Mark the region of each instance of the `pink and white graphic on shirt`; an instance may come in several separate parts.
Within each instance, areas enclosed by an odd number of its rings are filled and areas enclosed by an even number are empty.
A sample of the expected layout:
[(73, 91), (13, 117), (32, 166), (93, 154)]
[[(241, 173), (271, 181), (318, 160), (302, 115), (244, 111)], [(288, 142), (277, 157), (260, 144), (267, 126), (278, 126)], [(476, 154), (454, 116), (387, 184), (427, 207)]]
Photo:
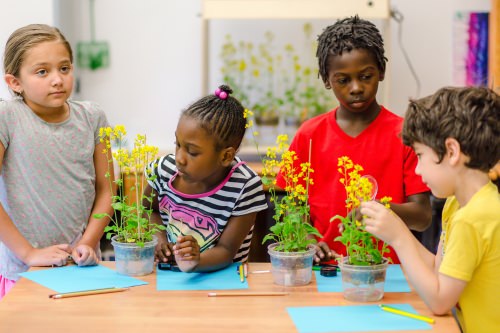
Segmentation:
[(169, 216), (169, 221), (167, 227), (167, 231), (171, 241), (175, 241), (179, 235), (192, 235), (197, 241), (200, 247), (201, 252), (210, 247), (221, 235), (221, 231), (219, 230), (217, 221), (212, 216), (204, 214), (188, 207), (179, 205), (171, 201), (169, 197), (164, 197), (159, 204), (159, 210), (163, 213)]

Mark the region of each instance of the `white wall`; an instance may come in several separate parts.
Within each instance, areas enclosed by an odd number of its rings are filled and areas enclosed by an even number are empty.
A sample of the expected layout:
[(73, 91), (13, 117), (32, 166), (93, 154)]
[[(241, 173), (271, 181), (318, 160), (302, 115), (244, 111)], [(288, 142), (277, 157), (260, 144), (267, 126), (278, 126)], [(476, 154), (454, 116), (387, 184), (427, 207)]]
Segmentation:
[[(199, 17), (202, 0), (95, 0), (96, 39), (110, 42), (111, 66), (107, 69), (95, 71), (76, 69), (75, 74), (79, 81), (79, 90), (74, 93), (74, 99), (85, 99), (97, 101), (103, 106), (112, 124), (123, 123), (132, 134), (147, 133), (150, 143), (160, 146), (162, 150), (172, 150), (175, 128), (180, 111), (201, 95), (201, 21)], [(421, 80), (422, 88), (420, 96), (428, 95), (443, 85), (452, 85), (452, 19), (456, 10), (489, 10), (491, 0), (437, 0), (392, 0), (392, 6), (402, 12), (405, 19), (403, 23), (403, 43)], [(3, 46), (8, 35), (16, 28), (28, 23), (41, 22), (58, 24), (76, 49), (77, 42), (90, 40), (88, 0), (22, 0), (14, 1), (0, 0), (3, 8), (9, 8), (9, 12), (0, 11), (0, 49), (3, 55)], [(391, 21), (392, 40), (386, 42), (391, 51), (388, 55), (392, 75), (389, 81), (390, 98), (386, 106), (400, 114), (404, 112), (409, 97), (415, 97), (415, 83), (398, 47), (397, 22)], [(212, 59), (217, 58), (218, 44), (226, 33), (238, 34), (261, 29), (265, 30), (262, 22), (236, 24), (230, 21), (222, 21), (212, 24), (211, 39), (213, 43), (211, 50)], [(290, 30), (284, 22), (270, 22), (270, 28), (285, 34)], [(211, 86), (216, 86), (218, 74), (216, 69), (212, 68)], [(318, 33), (332, 20), (316, 22)], [(0, 91), (0, 97), (6, 97), (6, 91), (3, 84)], [(293, 32), (289, 32), (289, 39), (294, 39)], [(52, 16), (55, 9), (57, 18)]]
[[(15, 1), (0, 0), (0, 31), (0, 50), (2, 61), (2, 70), (0, 71), (3, 75), (3, 56), (4, 46), (8, 38), (13, 31), (22, 26), (32, 23), (43, 23), (53, 25), (55, 24), (55, 11), (54, 0), (35, 0)], [(8, 211), (8, 207), (4, 185), (2, 176), (0, 179), (0, 201), (5, 209)], [(2, 78), (2, 83), (0, 83), (0, 98), (9, 99), (11, 95)]]
[(398, 25), (393, 19), (391, 23), (392, 33), (392, 53), (389, 59), (388, 66), (392, 66), (390, 107), (393, 111), (401, 114), (405, 113), (408, 97), (420, 97), (431, 94), (440, 87), (453, 84), (452, 71), (452, 62), (453, 58), (452, 51), (452, 21), (456, 11), (489, 11), (491, 7), (490, 0), (442, 0), (438, 1), (428, 0), (415, 1), (411, 0), (392, 0), (392, 7), (400, 11), (404, 15), (403, 30), (403, 44), (410, 57), (422, 85), (420, 96), (416, 96), (416, 85), (404, 60), (403, 55), (399, 48), (398, 35)]
[[(106, 112), (112, 125), (124, 124), (131, 135), (146, 133), (150, 144), (160, 146), (161, 150), (173, 150), (174, 133), (180, 111), (200, 96), (201, 38), (200, 34), (201, 26), (198, 16), (201, 1), (161, 0), (95, 0), (95, 29), (96, 39), (110, 43), (110, 68), (93, 71), (76, 67), (75, 75), (79, 81), (79, 89), (74, 94), (75, 99), (93, 100), (101, 104)], [(66, 13), (66, 20), (61, 22), (66, 36), (72, 43), (75, 50), (78, 41), (90, 41), (89, 10), (89, 1), (73, 0), (62, 0), (61, 5), (61, 12)]]
[[(3, 55), (5, 43), (12, 32), (18, 28), (31, 23), (42, 23), (51, 25), (55, 25), (55, 0), (26, 0), (18, 1), (0, 0), (0, 49), (2, 61), (2, 69), (1, 71), (3, 79)], [(2, 78), (0, 85), (0, 98), (6, 99), (10, 98), (10, 94), (6, 85)]]

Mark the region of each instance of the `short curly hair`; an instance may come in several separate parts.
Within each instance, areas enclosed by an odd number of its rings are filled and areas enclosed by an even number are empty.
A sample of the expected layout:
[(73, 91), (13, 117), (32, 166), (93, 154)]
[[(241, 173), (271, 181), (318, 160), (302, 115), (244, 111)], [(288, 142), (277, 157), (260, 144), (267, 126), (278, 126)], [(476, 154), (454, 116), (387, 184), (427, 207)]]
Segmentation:
[(500, 160), (500, 96), (490, 89), (485, 87), (446, 87), (440, 89), (432, 95), (423, 98), (410, 101), (405, 117), (402, 133), (403, 143), (408, 146), (412, 146), (415, 142), (423, 144), (433, 149), (438, 156), (440, 164), (446, 154), (445, 139), (454, 138), (459, 142), (461, 151), (471, 159), (466, 163), (467, 167), (487, 172)]
[(387, 59), (384, 55), (385, 51), (382, 37), (379, 31), (375, 25), (367, 20), (361, 19), (357, 15), (352, 17), (342, 19), (324, 29), (324, 31), (318, 37), (318, 45), (316, 55), (318, 59), (319, 73), (324, 83), (328, 81), (328, 60), (329, 56), (333, 56), (342, 55), (343, 52), (349, 52), (355, 49), (364, 49), (374, 56), (378, 68), (381, 73), (385, 73)]

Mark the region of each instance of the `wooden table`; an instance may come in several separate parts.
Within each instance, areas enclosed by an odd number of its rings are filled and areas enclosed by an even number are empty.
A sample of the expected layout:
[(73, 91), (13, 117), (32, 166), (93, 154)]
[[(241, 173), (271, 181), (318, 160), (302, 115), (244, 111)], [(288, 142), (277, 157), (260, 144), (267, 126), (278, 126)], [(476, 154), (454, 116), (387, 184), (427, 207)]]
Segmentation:
[[(257, 274), (248, 274), (249, 291), (286, 291), (291, 293), (285, 296), (207, 297), (207, 291), (156, 291), (156, 274), (151, 274), (140, 279), (150, 283), (148, 285), (133, 287), (127, 291), (114, 293), (53, 300), (48, 297), (53, 291), (22, 277), (11, 291), (0, 303), (0, 333), (27, 333), (50, 332), (78, 333), (97, 332), (114, 333), (143, 332), (147, 333), (162, 332), (215, 332), (219, 333), (230, 332), (244, 333), (267, 332), (296, 332), (296, 328), (287, 313), (286, 307), (295, 306), (316, 306), (349, 305), (355, 304), (345, 300), (341, 293), (317, 293), (314, 277), (310, 285), (299, 287), (285, 287), (273, 285), (271, 273)], [(439, 317), (433, 316), (415, 292), (409, 293), (386, 293), (382, 303), (409, 303), (421, 314), (436, 318), (432, 331), (406, 331), (409, 332), (439, 332), (454, 333), (459, 331), (454, 319), (451, 315)], [(270, 263), (250, 263), (249, 271), (270, 269)], [(103, 265), (113, 268), (115, 262), (104, 262)]]

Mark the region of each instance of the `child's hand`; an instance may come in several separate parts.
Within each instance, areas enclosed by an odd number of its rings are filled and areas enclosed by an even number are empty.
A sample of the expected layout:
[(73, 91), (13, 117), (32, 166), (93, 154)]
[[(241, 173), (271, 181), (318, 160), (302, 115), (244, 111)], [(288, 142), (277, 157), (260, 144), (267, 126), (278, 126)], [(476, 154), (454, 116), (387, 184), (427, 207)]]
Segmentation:
[(374, 201), (361, 203), (361, 213), (365, 216), (364, 221), (367, 231), (384, 241), (390, 245), (401, 235), (408, 230), (408, 229), (404, 222), (391, 210), (387, 208), (382, 204)]
[(360, 221), (364, 220), (363, 219), (363, 216), (360, 210), (360, 207), (357, 207), (357, 208), (350, 212), (348, 216), (349, 216), (349, 219), (354, 213), (355, 220)]
[(176, 262), (180, 269), (184, 272), (190, 272), (194, 270), (198, 264), (200, 260), (200, 250), (199, 245), (194, 237), (190, 235), (185, 236), (180, 236), (177, 238), (177, 242), (173, 247)]
[(68, 257), (71, 253), (71, 248), (69, 244), (59, 244), (48, 247), (40, 249), (34, 248), (28, 253), (24, 260), (25, 264), (29, 266), (62, 266), (66, 265)]
[[(362, 221), (363, 217), (360, 211), (359, 207), (349, 212), (348, 216), (347, 214), (347, 219), (351, 220), (352, 218), (353, 213), (355, 218), (355, 219), (359, 221)], [(339, 223), (338, 226), (339, 233), (342, 234), (345, 228), (343, 223)]]
[(167, 241), (166, 237), (158, 237), (158, 242), (155, 248), (155, 262), (167, 262), (172, 261), (174, 260), (173, 255), (173, 244)]
[(316, 252), (314, 256), (314, 260), (317, 264), (318, 263), (322, 261), (328, 261), (336, 258), (336, 253), (332, 251), (326, 243), (322, 241), (321, 241), (316, 244), (315, 243)]
[(96, 265), (99, 261), (99, 259), (93, 248), (85, 244), (80, 244), (74, 248), (71, 255), (75, 263), (79, 266), (87, 266)]

